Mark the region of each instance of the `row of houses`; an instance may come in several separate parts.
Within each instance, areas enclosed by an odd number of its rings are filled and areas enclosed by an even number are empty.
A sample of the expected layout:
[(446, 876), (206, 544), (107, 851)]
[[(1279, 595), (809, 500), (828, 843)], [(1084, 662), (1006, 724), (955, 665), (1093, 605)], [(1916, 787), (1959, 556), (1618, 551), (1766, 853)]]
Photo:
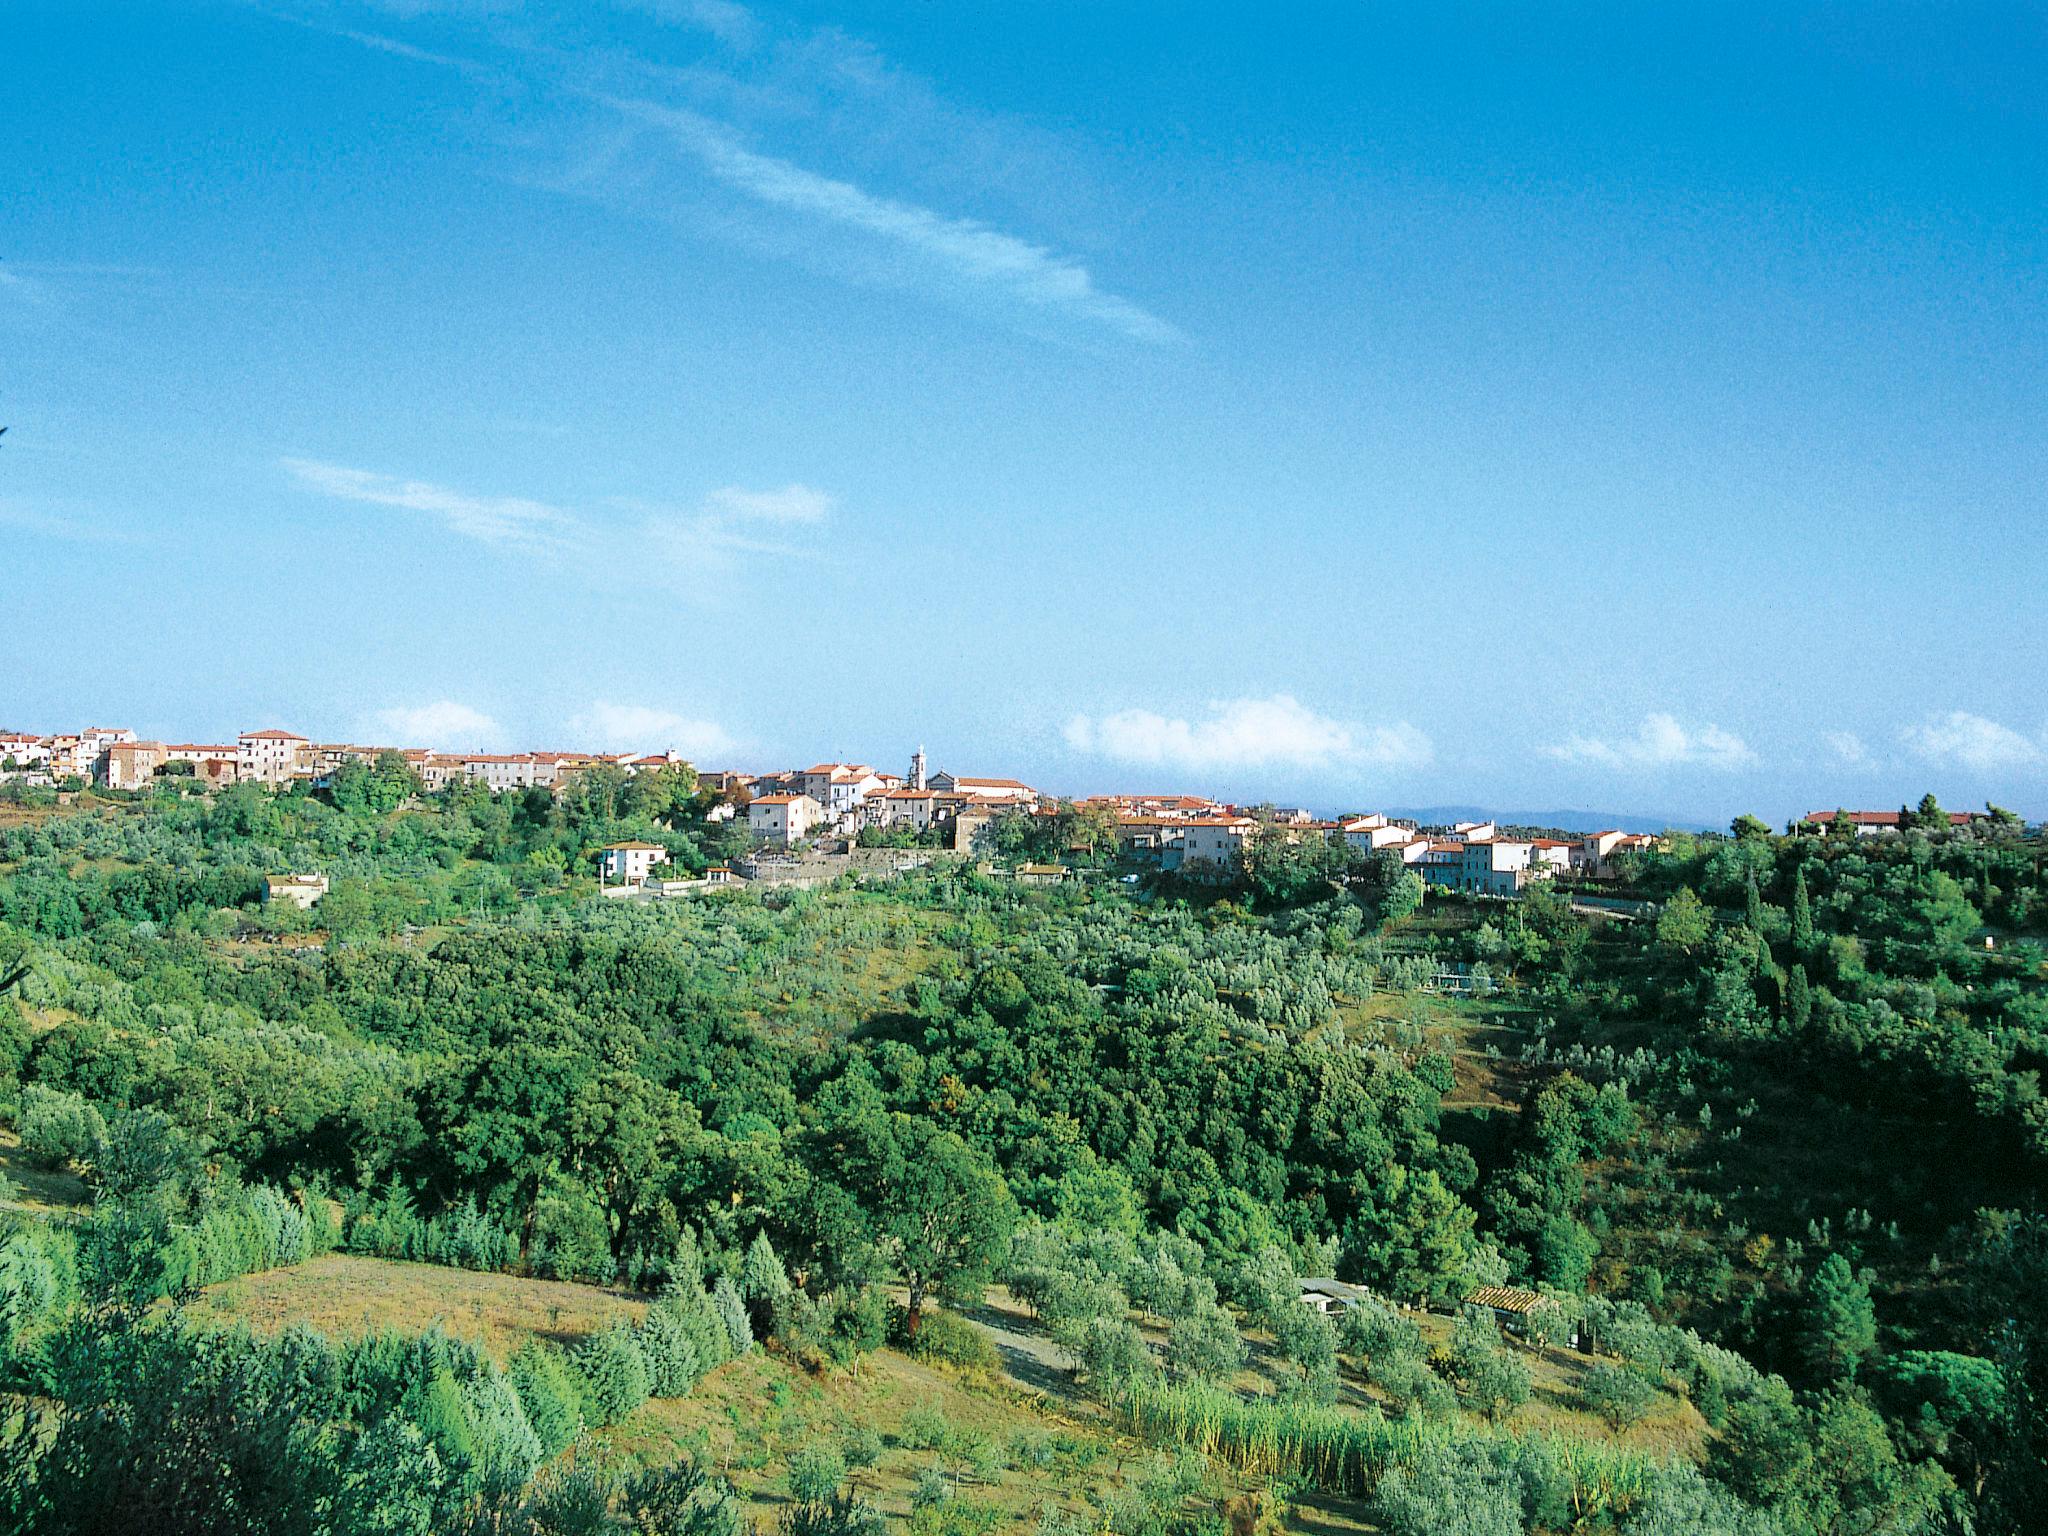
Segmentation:
[(1532, 881), (1567, 872), (1602, 878), (1614, 874), (1621, 855), (1654, 847), (1655, 837), (1610, 830), (1570, 839), (1504, 837), (1494, 823), (1467, 822), (1431, 829), (1376, 813), (1331, 821), (1291, 810), (1254, 817), (1241, 810), (1187, 797), (1105, 797), (1093, 802), (1116, 811), (1119, 841), (1130, 851), (1153, 853), (1166, 868), (1207, 864), (1223, 869), (1242, 856), (1249, 841), (1260, 833), (1296, 838), (1323, 837), (1367, 853), (1384, 852), (1398, 858), (1428, 885), (1479, 894), (1513, 895)]
[[(48, 735), (0, 732), (0, 777), (53, 785), (76, 779), (120, 790), (140, 790), (175, 764), (189, 764), (192, 776), (210, 787), (250, 781), (275, 786), (301, 780), (323, 788), (346, 762), (370, 763), (396, 752), (432, 793), (466, 780), (496, 793), (534, 788), (559, 791), (595, 764), (610, 764), (629, 774), (685, 762), (679, 753), (600, 753), (541, 751), (517, 753), (444, 753), (418, 748), (318, 742), (278, 727), (247, 731), (227, 743), (180, 743), (141, 739), (129, 728), (98, 728)], [(856, 836), (862, 829), (906, 827), (921, 834), (937, 826), (964, 840), (1001, 810), (1038, 804), (1039, 792), (1020, 780), (929, 771), (922, 746), (904, 776), (880, 772), (863, 763), (829, 762), (773, 773), (710, 772), (699, 782), (723, 796), (711, 815), (722, 820), (745, 809), (751, 830), (769, 842), (787, 847), (818, 835)]]
[(576, 773), (600, 763), (610, 763), (629, 773), (685, 762), (679, 753), (530, 752), (513, 754), (457, 753), (345, 743), (321, 743), (275, 727), (244, 732), (229, 743), (182, 743), (139, 739), (132, 729), (95, 727), (82, 732), (39, 736), (12, 732), (0, 733), (0, 777), (55, 784), (74, 778), (121, 790), (141, 789), (173, 763), (189, 763), (193, 776), (210, 787), (251, 781), (274, 786), (301, 780), (324, 786), (346, 762), (373, 763), (387, 753), (397, 753), (431, 792), (465, 780), (497, 792), (536, 787), (556, 789), (571, 781)]
[(721, 776), (732, 781), (718, 787), (730, 789), (746, 804), (750, 830), (769, 844), (786, 847), (816, 836), (853, 837), (867, 829), (949, 830), (955, 846), (970, 846), (974, 832), (1002, 811), (1037, 807), (1042, 799), (1037, 790), (1019, 780), (929, 771), (922, 746), (913, 755), (906, 775), (881, 772), (866, 764), (827, 762), (778, 774)]

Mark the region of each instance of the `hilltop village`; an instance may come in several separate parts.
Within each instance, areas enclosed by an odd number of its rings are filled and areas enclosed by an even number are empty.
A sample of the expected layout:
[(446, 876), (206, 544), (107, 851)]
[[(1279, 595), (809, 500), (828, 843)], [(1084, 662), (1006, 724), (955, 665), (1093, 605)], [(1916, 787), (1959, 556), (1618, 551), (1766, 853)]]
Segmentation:
[[(1598, 878), (1614, 873), (1619, 856), (1650, 849), (1656, 838), (1612, 829), (1574, 837), (1509, 835), (1491, 821), (1429, 826), (1375, 812), (1326, 819), (1301, 808), (1241, 805), (1192, 794), (1112, 793), (1068, 801), (1017, 779), (932, 770), (921, 746), (900, 775), (862, 763), (828, 762), (767, 772), (699, 771), (678, 751), (455, 753), (413, 747), (323, 743), (277, 727), (243, 731), (230, 743), (145, 740), (126, 727), (90, 727), (54, 734), (0, 733), (0, 779), (72, 795), (89, 787), (136, 794), (167, 778), (212, 790), (242, 783), (327, 790), (349, 773), (385, 772), (430, 795), (464, 783), (498, 794), (538, 791), (562, 797), (593, 770), (623, 776), (688, 773), (693, 792), (709, 798), (706, 820), (743, 822), (755, 851), (843, 854), (857, 847), (907, 846), (968, 852), (984, 847), (991, 823), (1002, 816), (1078, 817), (1089, 838), (1113, 835), (1120, 851), (1164, 870), (1230, 869), (1261, 832), (1298, 843), (1319, 839), (1364, 854), (1387, 854), (1429, 885), (1482, 895), (1512, 896), (1532, 881), (1567, 872)], [(636, 841), (597, 850), (611, 889), (640, 889), (668, 858), (660, 846)], [(302, 902), (322, 894), (309, 876), (279, 892)], [(1025, 864), (1026, 879), (1059, 879), (1063, 864)], [(715, 884), (733, 875), (729, 865), (705, 872)]]

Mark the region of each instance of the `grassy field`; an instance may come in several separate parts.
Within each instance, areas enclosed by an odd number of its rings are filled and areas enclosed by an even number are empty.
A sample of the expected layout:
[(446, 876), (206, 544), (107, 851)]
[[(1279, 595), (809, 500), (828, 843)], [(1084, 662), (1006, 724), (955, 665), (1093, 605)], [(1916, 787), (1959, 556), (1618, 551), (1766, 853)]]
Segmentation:
[[(1608, 1439), (1653, 1453), (1698, 1457), (1708, 1428), (1696, 1409), (1680, 1395), (1661, 1391), (1642, 1421), (1618, 1434), (1579, 1406), (1584, 1378), (1597, 1359), (1570, 1350), (1514, 1344), (1514, 1350), (1531, 1374), (1531, 1397), (1506, 1420), (1510, 1426), (1588, 1440)], [(993, 1327), (1018, 1380), (1042, 1386), (1057, 1395), (1070, 1394), (1063, 1373), (1055, 1377), (1036, 1367), (1039, 1359), (1060, 1360), (1040, 1326), (998, 1287), (972, 1315), (986, 1327)], [(1247, 1396), (1278, 1396), (1290, 1369), (1267, 1334), (1254, 1328), (1245, 1332), (1249, 1350), (1245, 1368), (1229, 1385)], [(1365, 1381), (1346, 1360), (1340, 1375), (1337, 1406), (1361, 1412), (1375, 1406), (1391, 1414), (1396, 1410), (1391, 1399)], [(1454, 1321), (1450, 1316), (1411, 1312), (1430, 1347), (1449, 1345)], [(1016, 1344), (1039, 1339), (1048, 1347), (1019, 1362)], [(1156, 1348), (1164, 1347), (1165, 1331), (1143, 1322), (1139, 1329)]]
[(652, 1461), (666, 1461), (686, 1450), (703, 1457), (732, 1480), (765, 1526), (790, 1502), (784, 1470), (795, 1451), (820, 1441), (843, 1443), (857, 1431), (871, 1430), (882, 1438), (880, 1461), (854, 1474), (855, 1489), (893, 1518), (909, 1517), (912, 1491), (929, 1468), (939, 1468), (956, 1500), (972, 1509), (972, 1524), (1007, 1529), (1035, 1520), (1049, 1506), (1069, 1512), (1089, 1528), (1101, 1528), (1103, 1503), (1157, 1472), (1161, 1454), (1054, 1400), (1011, 1385), (930, 1367), (886, 1349), (865, 1360), (857, 1378), (835, 1371), (814, 1377), (761, 1350), (723, 1367), (687, 1398), (650, 1402), (609, 1435), (614, 1447)]
[(348, 1337), (389, 1329), (418, 1331), (438, 1322), (448, 1333), (470, 1340), (502, 1362), (533, 1336), (571, 1344), (617, 1316), (635, 1322), (645, 1311), (646, 1299), (591, 1286), (336, 1254), (324, 1255), (299, 1266), (243, 1276), (206, 1289), (193, 1304), (195, 1314), (223, 1321), (244, 1321), (264, 1333), (302, 1322), (332, 1337)]
[[(731, 1479), (766, 1529), (790, 1502), (785, 1470), (796, 1451), (821, 1440), (845, 1445), (867, 1430), (880, 1438), (880, 1460), (853, 1475), (858, 1491), (892, 1517), (908, 1518), (913, 1490), (935, 1467), (951, 1491), (961, 1530), (1030, 1528), (1051, 1508), (1092, 1530), (1104, 1528), (1107, 1508), (1171, 1477), (1174, 1455), (1132, 1438), (1072, 1388), (1060, 1358), (1034, 1321), (998, 1290), (973, 1314), (998, 1343), (1008, 1371), (988, 1376), (928, 1365), (889, 1349), (865, 1358), (857, 1374), (806, 1372), (764, 1349), (720, 1367), (686, 1398), (651, 1401), (604, 1435), (615, 1450), (653, 1464), (693, 1454)], [(645, 1299), (595, 1287), (332, 1254), (297, 1267), (242, 1277), (207, 1290), (192, 1305), (199, 1315), (273, 1332), (299, 1322), (336, 1337), (438, 1324), (504, 1360), (532, 1336), (570, 1345), (614, 1317), (639, 1318)], [(1523, 1350), (1536, 1390), (1510, 1423), (1586, 1439), (1608, 1438), (1604, 1425), (1577, 1407), (1580, 1378), (1593, 1362), (1562, 1350)], [(1680, 1397), (1663, 1393), (1645, 1420), (1616, 1439), (1648, 1452), (1696, 1454), (1706, 1430), (1696, 1411)], [(1316, 1536), (1345, 1536), (1368, 1528), (1361, 1505), (1317, 1496), (1287, 1512), (1286, 1527)], [(1252, 1360), (1236, 1387), (1252, 1394), (1275, 1392), (1285, 1367), (1255, 1334)], [(1248, 1492), (1243, 1480), (1211, 1471), (1184, 1497), (1190, 1509)], [(1339, 1406), (1363, 1412), (1376, 1400), (1371, 1388), (1346, 1370)], [(1419, 1319), (1432, 1345), (1449, 1338), (1449, 1318)]]
[[(654, 1465), (693, 1453), (731, 1479), (766, 1529), (789, 1503), (786, 1470), (791, 1455), (804, 1446), (870, 1429), (882, 1438), (880, 1460), (854, 1474), (855, 1489), (893, 1517), (908, 1518), (912, 1491), (929, 1467), (939, 1467), (969, 1528), (992, 1530), (1029, 1527), (1048, 1505), (1066, 1511), (1090, 1529), (1102, 1528), (1104, 1505), (1163, 1475), (1173, 1458), (1114, 1429), (1089, 1405), (1019, 1385), (1011, 1379), (935, 1368), (888, 1349), (865, 1358), (857, 1375), (805, 1372), (766, 1350), (757, 1350), (712, 1372), (688, 1398), (650, 1401), (603, 1436), (614, 1449)], [(198, 1316), (272, 1332), (300, 1322), (335, 1337), (438, 1324), (504, 1360), (531, 1336), (570, 1344), (614, 1316), (637, 1318), (646, 1304), (640, 1298), (587, 1286), (332, 1254), (296, 1267), (247, 1276), (208, 1289), (192, 1305)], [(1243, 1491), (1226, 1479), (1190, 1496), (1199, 1504)], [(1357, 1524), (1326, 1513), (1318, 1529), (1357, 1530)]]

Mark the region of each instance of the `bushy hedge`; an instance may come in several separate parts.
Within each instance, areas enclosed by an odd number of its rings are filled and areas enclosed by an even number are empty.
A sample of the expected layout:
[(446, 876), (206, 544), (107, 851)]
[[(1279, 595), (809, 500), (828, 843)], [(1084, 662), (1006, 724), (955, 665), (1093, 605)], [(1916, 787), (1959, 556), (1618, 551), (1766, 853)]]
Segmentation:
[(163, 1253), (162, 1293), (178, 1295), (248, 1273), (297, 1264), (332, 1246), (333, 1229), (322, 1210), (309, 1211), (323, 1203), (317, 1195), (291, 1195), (264, 1185), (229, 1187), (192, 1225), (176, 1229)]
[(79, 1292), (74, 1238), (66, 1229), (38, 1222), (25, 1222), (0, 1240), (0, 1385), (19, 1390), (30, 1386), (35, 1376), (35, 1352), (41, 1337), (63, 1318), (77, 1300)]
[(518, 1259), (518, 1239), (482, 1214), (471, 1200), (427, 1218), (419, 1215), (409, 1192), (394, 1184), (375, 1200), (359, 1197), (345, 1218), (348, 1250), (373, 1256), (447, 1265), (475, 1271), (493, 1272), (511, 1269)]
[(1001, 1369), (1001, 1356), (984, 1331), (951, 1311), (933, 1310), (924, 1314), (917, 1332), (909, 1341), (911, 1353), (920, 1360), (941, 1362), (963, 1369), (995, 1372)]

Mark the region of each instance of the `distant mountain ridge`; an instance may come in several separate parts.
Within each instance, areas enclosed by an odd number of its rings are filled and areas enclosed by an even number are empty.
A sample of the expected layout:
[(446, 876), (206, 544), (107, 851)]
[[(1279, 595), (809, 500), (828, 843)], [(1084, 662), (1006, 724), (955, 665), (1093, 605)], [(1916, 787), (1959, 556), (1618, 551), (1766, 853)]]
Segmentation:
[(1581, 833), (1609, 830), (1643, 833), (1659, 833), (1669, 829), (1694, 830), (1720, 830), (1719, 826), (1696, 816), (1627, 814), (1594, 811), (1497, 809), (1475, 805), (1390, 808), (1388, 815), (1414, 820), (1425, 825), (1447, 824), (1463, 821), (1490, 821), (1503, 825), (1549, 828)]

